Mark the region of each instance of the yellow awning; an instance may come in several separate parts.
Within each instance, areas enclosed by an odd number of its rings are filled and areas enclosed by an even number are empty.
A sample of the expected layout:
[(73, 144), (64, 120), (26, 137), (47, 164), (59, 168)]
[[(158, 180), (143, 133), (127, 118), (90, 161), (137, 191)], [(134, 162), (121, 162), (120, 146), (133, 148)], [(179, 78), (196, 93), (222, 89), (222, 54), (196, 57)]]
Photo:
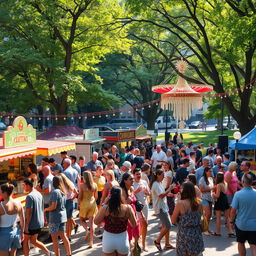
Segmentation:
[(36, 144), (37, 148), (36, 155), (50, 156), (61, 152), (64, 151), (76, 150), (76, 144), (72, 142), (58, 141), (39, 140), (37, 140)]

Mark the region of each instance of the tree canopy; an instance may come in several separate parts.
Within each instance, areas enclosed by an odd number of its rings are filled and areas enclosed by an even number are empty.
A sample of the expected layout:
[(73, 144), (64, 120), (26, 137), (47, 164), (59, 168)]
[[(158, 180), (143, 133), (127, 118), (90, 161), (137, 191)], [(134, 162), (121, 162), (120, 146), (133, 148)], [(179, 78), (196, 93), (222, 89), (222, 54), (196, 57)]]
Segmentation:
[[(241, 132), (245, 133), (254, 127), (256, 122), (256, 113), (255, 108), (250, 105), (252, 97), (254, 98), (253, 88), (250, 84), (254, 85), (256, 78), (255, 56), (256, 38), (256, 4), (249, 0), (239, 1), (228, 0), (224, 1), (220, 0), (176, 0), (172, 1), (158, 0), (143, 1), (127, 0), (127, 5), (130, 10), (130, 15), (122, 20), (128, 24), (134, 23), (137, 27), (137, 31), (131, 35), (142, 42), (146, 43), (165, 57), (171, 67), (175, 70), (175, 63), (169, 56), (169, 52), (162, 49), (161, 44), (168, 44), (172, 47), (176, 47), (176, 52), (187, 61), (192, 68), (194, 72), (193, 76), (185, 76), (189, 82), (204, 83), (212, 85), (216, 93), (223, 94), (223, 100), (229, 111), (239, 124)], [(157, 38), (149, 34), (144, 33), (145, 28), (162, 32), (162, 38)], [(177, 46), (173, 45), (173, 41), (169, 39), (174, 36), (181, 43)]]
[[(122, 6), (117, 1), (109, 0), (53, 0), (34, 0), (30, 1), (26, 0), (17, 1), (11, 0), (3, 0), (0, 4), (0, 35), (1, 39), (0, 43), (1, 81), (7, 83), (14, 88), (18, 83), (20, 87), (27, 86), (34, 98), (39, 100), (44, 104), (52, 106), (55, 110), (57, 114), (67, 114), (68, 102), (73, 100), (73, 95), (78, 92), (82, 93), (88, 90), (93, 90), (96, 86), (86, 84), (80, 75), (81, 71), (95, 74), (95, 65), (99, 63), (106, 54), (117, 51), (124, 52), (129, 49), (125, 30), (117, 28), (120, 25), (115, 22), (115, 18), (124, 13)], [(101, 87), (99, 77), (97, 88)], [(102, 98), (104, 98), (104, 93), (101, 94)]]

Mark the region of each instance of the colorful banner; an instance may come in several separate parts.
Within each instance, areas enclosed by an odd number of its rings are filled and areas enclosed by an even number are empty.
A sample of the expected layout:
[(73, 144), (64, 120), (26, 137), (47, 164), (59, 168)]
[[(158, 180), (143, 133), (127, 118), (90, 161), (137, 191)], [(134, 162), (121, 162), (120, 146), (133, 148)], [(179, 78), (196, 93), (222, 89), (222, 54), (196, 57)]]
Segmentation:
[(140, 125), (136, 130), (136, 137), (142, 137), (147, 136), (147, 129), (142, 125)]

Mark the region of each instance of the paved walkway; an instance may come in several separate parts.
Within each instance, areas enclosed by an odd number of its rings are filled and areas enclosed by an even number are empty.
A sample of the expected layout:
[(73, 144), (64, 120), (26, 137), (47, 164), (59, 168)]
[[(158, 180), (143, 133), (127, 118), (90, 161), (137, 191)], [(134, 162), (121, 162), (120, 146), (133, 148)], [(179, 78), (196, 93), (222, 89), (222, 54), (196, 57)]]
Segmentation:
[[(203, 254), (205, 256), (238, 256), (237, 249), (237, 244), (235, 238), (228, 238), (227, 231), (222, 224), (222, 237), (208, 236), (204, 236), (205, 250)], [(77, 235), (72, 235), (72, 241), (71, 245), (72, 251), (72, 255), (76, 256), (80, 256), (89, 255), (98, 256), (102, 255), (101, 240), (96, 236), (94, 243), (94, 248), (88, 250), (88, 242), (85, 242), (84, 237), (85, 233), (80, 225)], [(154, 241), (159, 231), (159, 221), (156, 217), (152, 216), (153, 212), (154, 211), (150, 210), (149, 219), (149, 229), (147, 240), (149, 252), (143, 252), (142, 254), (143, 256), (164, 255), (172, 256), (176, 255), (175, 250), (171, 250), (159, 252), (153, 244), (153, 240)], [(170, 234), (172, 244), (175, 245), (176, 232), (177, 228), (173, 227)], [(36, 256), (43, 255), (42, 251), (37, 253), (31, 253), (30, 255)], [(213, 220), (211, 224), (211, 230), (215, 230), (215, 221)], [(60, 245), (61, 249), (61, 255), (65, 256), (63, 245)], [(249, 250), (249, 246), (250, 245), (246, 244), (247, 250), (247, 255), (251, 255)], [(49, 244), (47, 247), (52, 250), (52, 246)], [(22, 255), (21, 250), (17, 255)], [(162, 248), (164, 245), (162, 242)], [(224, 219), (222, 222), (224, 223)]]

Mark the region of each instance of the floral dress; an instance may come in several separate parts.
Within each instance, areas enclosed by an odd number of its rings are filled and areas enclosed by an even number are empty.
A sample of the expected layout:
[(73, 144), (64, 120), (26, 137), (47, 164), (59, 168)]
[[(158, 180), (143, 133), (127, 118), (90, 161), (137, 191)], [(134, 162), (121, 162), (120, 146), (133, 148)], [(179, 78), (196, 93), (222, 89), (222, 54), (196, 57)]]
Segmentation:
[(178, 228), (176, 245), (177, 251), (177, 256), (183, 256), (187, 254), (193, 254), (197, 255), (203, 252), (204, 250), (204, 244), (202, 234), (200, 227), (201, 217), (201, 212), (192, 212), (191, 210), (187, 210), (184, 214), (179, 215)]

